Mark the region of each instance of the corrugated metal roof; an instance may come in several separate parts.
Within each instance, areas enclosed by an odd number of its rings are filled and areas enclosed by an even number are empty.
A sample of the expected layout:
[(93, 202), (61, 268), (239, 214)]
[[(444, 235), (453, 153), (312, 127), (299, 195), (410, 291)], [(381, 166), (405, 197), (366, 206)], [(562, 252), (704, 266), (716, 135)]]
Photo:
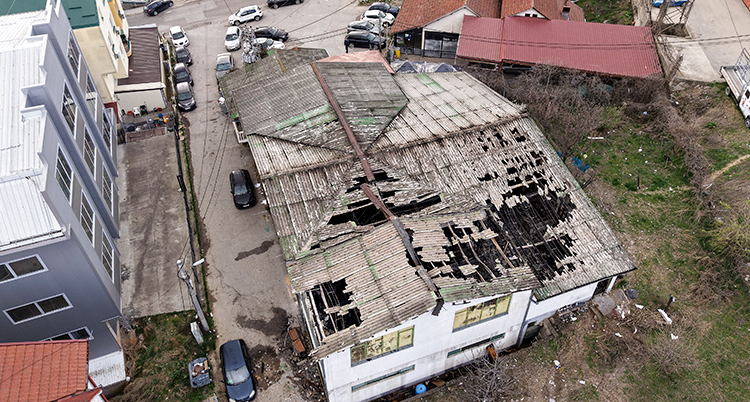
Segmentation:
[(161, 72), (163, 67), (161, 63), (160, 54), (159, 34), (157, 26), (147, 26), (143, 27), (129, 27), (129, 36), (132, 52), (129, 58), (129, 73), (128, 78), (118, 79), (117, 86), (131, 85), (161, 82)]
[(466, 7), (481, 17), (498, 18), (500, 15), (500, 2), (496, 0), (434, 0), (430, 1), (424, 0), (405, 0), (400, 10), (392, 29), (393, 33), (401, 32), (419, 28), (450, 14), (463, 7)]
[[(31, 25), (48, 20), (44, 11), (0, 17), (0, 69), (5, 75), (5, 79), (0, 80), (0, 212), (0, 251), (51, 238), (62, 236), (62, 228), (42, 195), (49, 168), (39, 156), (42, 151), (47, 114), (42, 106), (25, 110), (25, 96), (20, 89), (45, 83), (45, 74), (40, 65), (43, 59), (47, 42), (43, 37), (26, 40), (22, 38), (29, 34)], [(45, 162), (54, 167), (55, 160)], [(19, 26), (11, 26), (16, 20)]]
[(87, 389), (88, 378), (88, 340), (71, 340), (67, 341), (53, 341), (0, 344), (0, 401), (14, 401), (43, 402), (52, 401)]
[[(476, 17), (465, 17), (464, 24), (458, 46), (457, 57), (465, 59), (531, 65), (542, 64), (619, 77), (635, 77), (644, 78), (662, 73), (654, 41), (649, 28), (632, 26), (571, 21), (549, 20), (538, 18), (516, 17), (506, 17), (504, 21), (488, 19), (478, 22)], [(502, 30), (500, 38), (485, 39), (487, 31), (494, 32)]]
[(318, 60), (318, 62), (339, 62), (360, 63), (375, 62), (383, 64), (390, 74), (395, 74), (395, 72), (379, 51), (375, 50), (370, 50), (370, 51), (346, 53), (332, 56)]
[(0, 8), (0, 14), (1, 16), (18, 14), (42, 10), (46, 9), (47, 1), (45, 0), (28, 0), (24, 1), (19, 1), (3, 2), (2, 8)]

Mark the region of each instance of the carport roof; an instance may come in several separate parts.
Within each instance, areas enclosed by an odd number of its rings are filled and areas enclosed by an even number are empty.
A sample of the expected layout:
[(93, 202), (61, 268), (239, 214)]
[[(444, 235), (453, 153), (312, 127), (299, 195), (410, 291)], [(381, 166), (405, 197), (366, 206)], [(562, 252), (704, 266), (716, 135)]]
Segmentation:
[(662, 71), (659, 61), (654, 40), (648, 27), (642, 27), (608, 24), (523, 17), (508, 17), (501, 19), (481, 18), (465, 16), (457, 51), (457, 58), (494, 62), (533, 65), (542, 64), (619, 77), (631, 77), (642, 78), (661, 75)]
[(129, 77), (122, 79), (118, 79), (117, 85), (120, 86), (161, 82), (162, 78), (161, 73), (162, 69), (158, 28), (155, 26), (146, 26), (142, 27), (130, 27), (129, 34), (132, 52), (129, 61)]
[[(352, 66), (318, 63), (323, 78), (351, 123), (347, 110), (367, 110), (366, 102), (347, 102), (342, 89), (355, 86), (370, 72), (379, 82), (366, 81), (375, 110), (399, 110), (390, 121), (378, 121), (356, 135), (373, 175), (369, 180), (358, 157), (345, 146), (337, 116), (331, 112), (331, 120), (310, 124), (310, 119), (299, 119), (294, 125), (298, 137), (258, 133), (247, 136), (267, 197), (268, 205), (287, 260), (291, 286), (310, 311), (315, 337), (321, 342), (313, 354), (319, 359), (429, 311), (438, 299), (449, 301), (467, 300), (533, 289), (540, 300), (634, 269), (635, 265), (532, 120), (518, 107), (466, 73), (387, 74), (382, 65), (363, 63)], [(289, 92), (288, 83), (301, 81), (307, 66), (283, 73), (251, 79), (277, 84), (277, 91), (306, 100), (318, 95), (314, 81), (306, 77), (299, 93)], [(266, 87), (236, 104), (242, 116), (267, 108), (269, 92), (276, 87)], [(236, 96), (244, 89), (239, 86), (225, 89)], [(389, 219), (377, 203), (383, 203), (392, 215)], [(318, 145), (305, 136), (317, 136)], [(282, 113), (281, 122), (290, 118)]]

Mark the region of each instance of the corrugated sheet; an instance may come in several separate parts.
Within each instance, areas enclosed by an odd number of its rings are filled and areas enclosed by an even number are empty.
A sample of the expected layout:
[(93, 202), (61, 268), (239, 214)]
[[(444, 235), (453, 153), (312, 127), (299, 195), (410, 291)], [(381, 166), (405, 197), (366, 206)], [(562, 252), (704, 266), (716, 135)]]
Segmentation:
[(336, 62), (359, 63), (366, 63), (375, 62), (383, 64), (389, 73), (396, 74), (388, 62), (378, 50), (369, 50), (371, 51), (353, 52), (331, 56), (317, 61), (321, 63), (326, 62)]
[[(532, 65), (539, 64), (551, 65), (583, 71), (621, 77), (634, 77), (643, 78), (662, 74), (654, 40), (648, 27), (643, 27), (521, 17), (506, 17), (503, 22), (498, 20), (476, 21), (476, 17), (465, 17), (464, 24), (456, 56), (463, 59)], [(495, 32), (502, 28), (501, 39), (485, 39), (486, 31)], [(498, 49), (502, 57), (497, 57)]]
[[(33, 4), (35, 5), (21, 5), (22, 9), (37, 9), (37, 11), (24, 12), (22, 13), (4, 15), (0, 16), (0, 49), (17, 49), (25, 40), (30, 33), (31, 28), (34, 24), (46, 22), (48, 18), (46, 14), (45, 5)], [(33, 3), (31, 2), (17, 2), (20, 3)]]
[(130, 27), (129, 32), (129, 36), (132, 52), (129, 58), (129, 74), (127, 78), (117, 79), (117, 85), (120, 86), (161, 82), (161, 75), (162, 65), (160, 59), (160, 48), (158, 27)]

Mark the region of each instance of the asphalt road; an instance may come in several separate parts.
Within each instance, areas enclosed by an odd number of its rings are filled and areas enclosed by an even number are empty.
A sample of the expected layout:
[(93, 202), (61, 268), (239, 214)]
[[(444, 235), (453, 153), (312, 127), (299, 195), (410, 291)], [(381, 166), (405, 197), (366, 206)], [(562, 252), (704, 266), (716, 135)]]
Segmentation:
[[(182, 114), (188, 122), (194, 184), (205, 235), (204, 246), (214, 322), (218, 337), (217, 346), (230, 339), (243, 338), (255, 352), (262, 353), (269, 359), (265, 366), (280, 367), (280, 379), (267, 376), (271, 386), (259, 392), (258, 401), (304, 400), (291, 385), (289, 364), (277, 355), (288, 319), (299, 324), (299, 310), (286, 284), (286, 269), (282, 252), (260, 188), (255, 189), (259, 202), (257, 206), (244, 210), (236, 210), (229, 189), (228, 175), (233, 169), (244, 168), (249, 170), (257, 183), (257, 175), (249, 148), (237, 143), (229, 119), (220, 111), (214, 70), (216, 55), (224, 52), (224, 38), (230, 14), (245, 6), (253, 4), (234, 0), (220, 1), (211, 0), (193, 1), (176, 0), (173, 7), (155, 17), (146, 16), (139, 8), (126, 11), (130, 27), (156, 23), (160, 32), (167, 32), (170, 26), (179, 25), (188, 33), (194, 63), (191, 67), (198, 109)], [(306, 0), (303, 4), (286, 6), (274, 10), (259, 2), (265, 16), (255, 26), (274, 26), (290, 33), (286, 46), (324, 48), (332, 55), (344, 53), (343, 41), (347, 25), (366, 10), (350, 0)], [(239, 64), (241, 51), (234, 51), (234, 57)]]

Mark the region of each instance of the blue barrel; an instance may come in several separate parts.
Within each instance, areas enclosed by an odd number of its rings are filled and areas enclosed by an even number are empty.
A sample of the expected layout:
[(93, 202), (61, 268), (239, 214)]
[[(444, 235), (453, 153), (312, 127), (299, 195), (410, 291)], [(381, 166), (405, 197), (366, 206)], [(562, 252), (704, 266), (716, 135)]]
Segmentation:
[(418, 395), (423, 393), (426, 392), (427, 389), (425, 385), (423, 384), (418, 384), (416, 387), (416, 394)]

